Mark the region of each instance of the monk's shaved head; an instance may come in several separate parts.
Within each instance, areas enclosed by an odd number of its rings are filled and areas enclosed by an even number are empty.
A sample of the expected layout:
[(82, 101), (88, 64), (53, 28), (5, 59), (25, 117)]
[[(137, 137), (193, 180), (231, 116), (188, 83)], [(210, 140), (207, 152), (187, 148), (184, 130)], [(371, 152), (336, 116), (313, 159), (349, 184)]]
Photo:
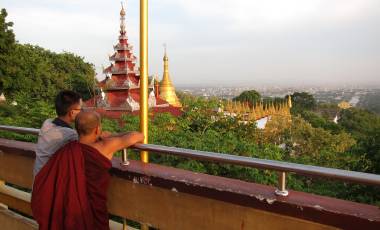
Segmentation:
[(93, 130), (99, 126), (101, 122), (100, 115), (97, 113), (93, 111), (82, 111), (76, 116), (75, 123), (75, 127), (78, 133), (78, 135), (86, 135), (90, 134)]

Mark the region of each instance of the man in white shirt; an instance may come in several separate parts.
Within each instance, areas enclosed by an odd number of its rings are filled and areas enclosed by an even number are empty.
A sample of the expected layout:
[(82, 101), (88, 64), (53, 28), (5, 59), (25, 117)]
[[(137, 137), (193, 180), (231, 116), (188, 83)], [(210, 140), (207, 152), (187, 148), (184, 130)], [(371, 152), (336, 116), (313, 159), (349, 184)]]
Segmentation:
[(80, 94), (68, 90), (64, 90), (59, 93), (56, 97), (55, 102), (55, 107), (57, 115), (56, 119), (47, 119), (43, 124), (41, 128), (39, 133), (36, 151), (36, 157), (34, 166), (33, 175), (36, 176), (40, 169), (44, 166), (57, 150), (67, 143), (73, 140), (77, 140), (78, 136), (77, 132), (72, 128), (70, 124), (74, 122), (77, 115), (81, 110), (81, 105), (82, 103)]

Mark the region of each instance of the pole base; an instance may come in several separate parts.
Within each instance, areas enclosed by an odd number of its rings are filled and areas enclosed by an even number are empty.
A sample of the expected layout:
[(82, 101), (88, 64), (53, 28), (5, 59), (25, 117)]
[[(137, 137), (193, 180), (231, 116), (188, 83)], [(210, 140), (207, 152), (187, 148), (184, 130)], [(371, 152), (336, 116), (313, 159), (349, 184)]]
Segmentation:
[(128, 166), (130, 163), (128, 160), (126, 161), (124, 161), (119, 164), (122, 166)]
[(280, 196), (281, 196), (285, 197), (289, 195), (289, 192), (286, 190), (282, 190), (276, 189), (275, 191), (275, 195)]

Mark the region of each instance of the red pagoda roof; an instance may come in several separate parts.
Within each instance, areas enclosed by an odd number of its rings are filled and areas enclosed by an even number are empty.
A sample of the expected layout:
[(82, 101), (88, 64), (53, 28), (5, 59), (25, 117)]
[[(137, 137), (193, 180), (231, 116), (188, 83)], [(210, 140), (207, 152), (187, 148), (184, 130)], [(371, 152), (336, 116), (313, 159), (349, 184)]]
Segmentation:
[[(132, 46), (128, 43), (125, 28), (125, 13), (120, 15), (120, 33), (119, 42), (114, 46), (115, 52), (108, 58), (113, 63), (102, 71), (107, 75), (107, 78), (99, 82), (98, 86), (103, 89), (106, 96), (104, 102), (101, 95), (95, 96), (95, 97), (84, 102), (84, 109), (94, 109), (106, 117), (115, 118), (119, 118), (123, 114), (132, 114), (136, 115), (139, 114), (139, 110), (129, 111), (127, 109), (127, 100), (130, 96), (135, 102), (140, 103), (140, 90), (138, 86), (140, 76), (139, 69), (135, 67), (136, 58), (132, 51)], [(168, 112), (176, 116), (181, 114), (181, 108), (177, 108), (172, 106), (166, 101), (158, 97), (156, 99), (156, 104), (149, 109), (154, 113)], [(128, 85), (124, 85), (126, 80), (129, 80), (133, 83), (134, 87), (129, 87)], [(137, 109), (140, 107), (132, 102), (131, 105), (133, 109)], [(154, 86), (149, 83), (149, 87), (151, 90)]]

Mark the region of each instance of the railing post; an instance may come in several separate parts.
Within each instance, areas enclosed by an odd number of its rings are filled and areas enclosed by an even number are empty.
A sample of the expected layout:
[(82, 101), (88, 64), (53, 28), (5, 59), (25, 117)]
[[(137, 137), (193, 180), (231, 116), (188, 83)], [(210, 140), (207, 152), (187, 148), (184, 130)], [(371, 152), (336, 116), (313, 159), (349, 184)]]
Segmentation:
[(129, 165), (128, 154), (127, 149), (123, 149), (122, 158), (122, 163), (120, 163), (124, 166), (125, 166)]
[(278, 172), (278, 187), (275, 191), (275, 194), (279, 196), (288, 196), (289, 193), (287, 189), (286, 191), (286, 172)]

